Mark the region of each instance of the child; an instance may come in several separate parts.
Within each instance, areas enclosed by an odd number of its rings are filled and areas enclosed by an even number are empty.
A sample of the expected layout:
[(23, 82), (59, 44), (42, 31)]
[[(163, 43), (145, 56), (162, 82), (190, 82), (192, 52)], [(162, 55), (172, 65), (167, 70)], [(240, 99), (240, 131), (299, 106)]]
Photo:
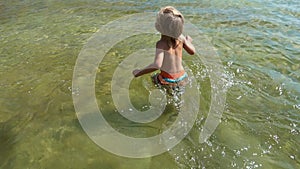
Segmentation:
[(178, 86), (184, 86), (187, 82), (187, 75), (182, 65), (182, 49), (184, 48), (188, 53), (192, 55), (195, 53), (195, 49), (191, 42), (192, 42), (192, 38), (188, 36), (184, 37), (182, 34), (183, 29), (184, 19), (183, 15), (177, 10), (174, 7), (168, 6), (161, 9), (157, 15), (155, 26), (157, 30), (161, 33), (161, 38), (156, 44), (156, 50), (154, 62), (143, 69), (137, 69), (132, 72), (135, 77), (136, 77), (159, 70), (160, 70), (160, 73), (152, 77), (155, 84), (171, 86), (171, 87)]

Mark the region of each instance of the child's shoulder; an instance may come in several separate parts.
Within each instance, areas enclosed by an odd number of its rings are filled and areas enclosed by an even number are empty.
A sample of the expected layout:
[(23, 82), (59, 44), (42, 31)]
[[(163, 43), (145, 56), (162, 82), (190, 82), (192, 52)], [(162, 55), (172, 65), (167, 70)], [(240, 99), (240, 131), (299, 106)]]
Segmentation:
[(156, 48), (166, 50), (168, 50), (169, 47), (167, 42), (163, 40), (159, 40), (158, 42), (157, 40), (156, 47)]

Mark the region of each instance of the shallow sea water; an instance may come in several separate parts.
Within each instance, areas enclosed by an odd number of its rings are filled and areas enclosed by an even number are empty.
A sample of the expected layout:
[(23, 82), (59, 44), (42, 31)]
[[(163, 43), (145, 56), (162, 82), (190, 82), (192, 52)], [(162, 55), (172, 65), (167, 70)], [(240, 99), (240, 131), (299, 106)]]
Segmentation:
[[(300, 25), (300, 3), (296, 0), (241, 0), (207, 1), (143, 1), (98, 1), (94, 0), (82, 1), (24, 0), (26, 1), (11, 0), (13, 1), (0, 1), (0, 78), (0, 168), (6, 169), (33, 168), (84, 168), (119, 169), (135, 168), (144, 169), (164, 168), (168, 169), (179, 168), (260, 168), (300, 168)], [(127, 15), (145, 12), (154, 12), (167, 5), (176, 6), (191, 23), (198, 27), (208, 38), (211, 43), (216, 49), (224, 67), (225, 73), (220, 79), (227, 83), (226, 106), (219, 125), (207, 142), (201, 144), (196, 141), (199, 133), (205, 122), (211, 101), (211, 85), (209, 71), (203, 63), (191, 56), (184, 54), (184, 60), (187, 66), (192, 69), (201, 88), (199, 117), (190, 133), (180, 144), (170, 151), (151, 158), (134, 159), (117, 156), (106, 151), (94, 143), (83, 130), (77, 118), (72, 99), (72, 77), (75, 63), (80, 52), (91, 36), (99, 30), (101, 26)], [(144, 125), (131, 122), (121, 117), (114, 107), (110, 90), (112, 74), (120, 62), (135, 50), (145, 47), (153, 47), (159, 36), (157, 34), (133, 36), (117, 44), (108, 52), (99, 66), (96, 81), (96, 94), (99, 107), (110, 124), (124, 134), (134, 137), (146, 137), (160, 133), (172, 120), (173, 107), (167, 107), (161, 118), (154, 122)], [(147, 101), (151, 84), (149, 77), (145, 76), (132, 81), (130, 88), (130, 98), (137, 108), (143, 109), (148, 106)]]

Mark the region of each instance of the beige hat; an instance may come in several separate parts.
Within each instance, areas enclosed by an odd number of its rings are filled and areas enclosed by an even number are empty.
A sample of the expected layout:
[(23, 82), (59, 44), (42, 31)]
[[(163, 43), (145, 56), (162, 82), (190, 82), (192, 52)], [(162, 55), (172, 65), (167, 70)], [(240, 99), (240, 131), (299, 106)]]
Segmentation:
[(177, 39), (182, 33), (183, 31), (184, 18), (183, 16), (178, 10), (171, 6), (168, 6), (163, 8), (158, 12), (156, 20), (155, 27), (161, 34), (172, 37)]

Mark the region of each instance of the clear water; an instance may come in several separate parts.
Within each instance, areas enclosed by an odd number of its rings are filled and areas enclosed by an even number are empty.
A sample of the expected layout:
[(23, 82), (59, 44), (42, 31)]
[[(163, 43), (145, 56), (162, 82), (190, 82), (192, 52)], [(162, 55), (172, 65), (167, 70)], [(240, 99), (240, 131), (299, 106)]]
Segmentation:
[[(154, 1), (150, 2), (116, 1), (55, 1), (49, 0), (23, 1), (14, 0), (10, 1), (0, 1), (0, 58), (0, 168), (6, 169), (29, 168), (115, 168), (119, 169), (136, 168), (171, 168), (300, 168), (300, 26), (300, 3), (296, 0), (259, 0), (189, 1)], [(229, 87), (227, 94), (226, 107), (220, 124), (217, 129), (206, 143), (200, 144), (194, 141), (205, 120), (210, 104), (210, 79), (207, 73), (208, 71), (202, 63), (194, 62), (192, 57), (186, 56), (185, 61), (197, 74), (197, 78), (201, 85), (201, 114), (194, 127), (186, 139), (171, 151), (151, 158), (137, 159), (123, 158), (107, 152), (92, 142), (80, 126), (73, 106), (71, 89), (73, 69), (78, 55), (83, 46), (94, 33), (103, 25), (125, 15), (147, 11), (153, 12), (166, 5), (172, 5), (178, 8), (190, 22), (197, 26), (209, 39), (217, 50), (226, 71), (225, 79)], [(118, 63), (131, 51), (134, 43), (153, 47), (158, 36), (154, 35), (145, 38), (133, 37), (129, 39), (132, 43), (120, 43), (109, 52), (99, 67), (96, 83), (99, 87), (96, 91), (98, 102), (108, 121), (122, 132), (132, 136), (149, 136), (160, 132), (163, 128), (163, 121), (168, 118), (168, 112), (157, 122), (143, 126), (120, 119), (111, 102), (110, 87), (110, 79)], [(144, 105), (148, 92), (144, 86), (149, 82), (147, 76), (133, 82), (131, 96), (137, 107)], [(181, 145), (186, 145), (190, 148), (181, 149)], [(120, 46), (126, 49), (120, 51)]]

